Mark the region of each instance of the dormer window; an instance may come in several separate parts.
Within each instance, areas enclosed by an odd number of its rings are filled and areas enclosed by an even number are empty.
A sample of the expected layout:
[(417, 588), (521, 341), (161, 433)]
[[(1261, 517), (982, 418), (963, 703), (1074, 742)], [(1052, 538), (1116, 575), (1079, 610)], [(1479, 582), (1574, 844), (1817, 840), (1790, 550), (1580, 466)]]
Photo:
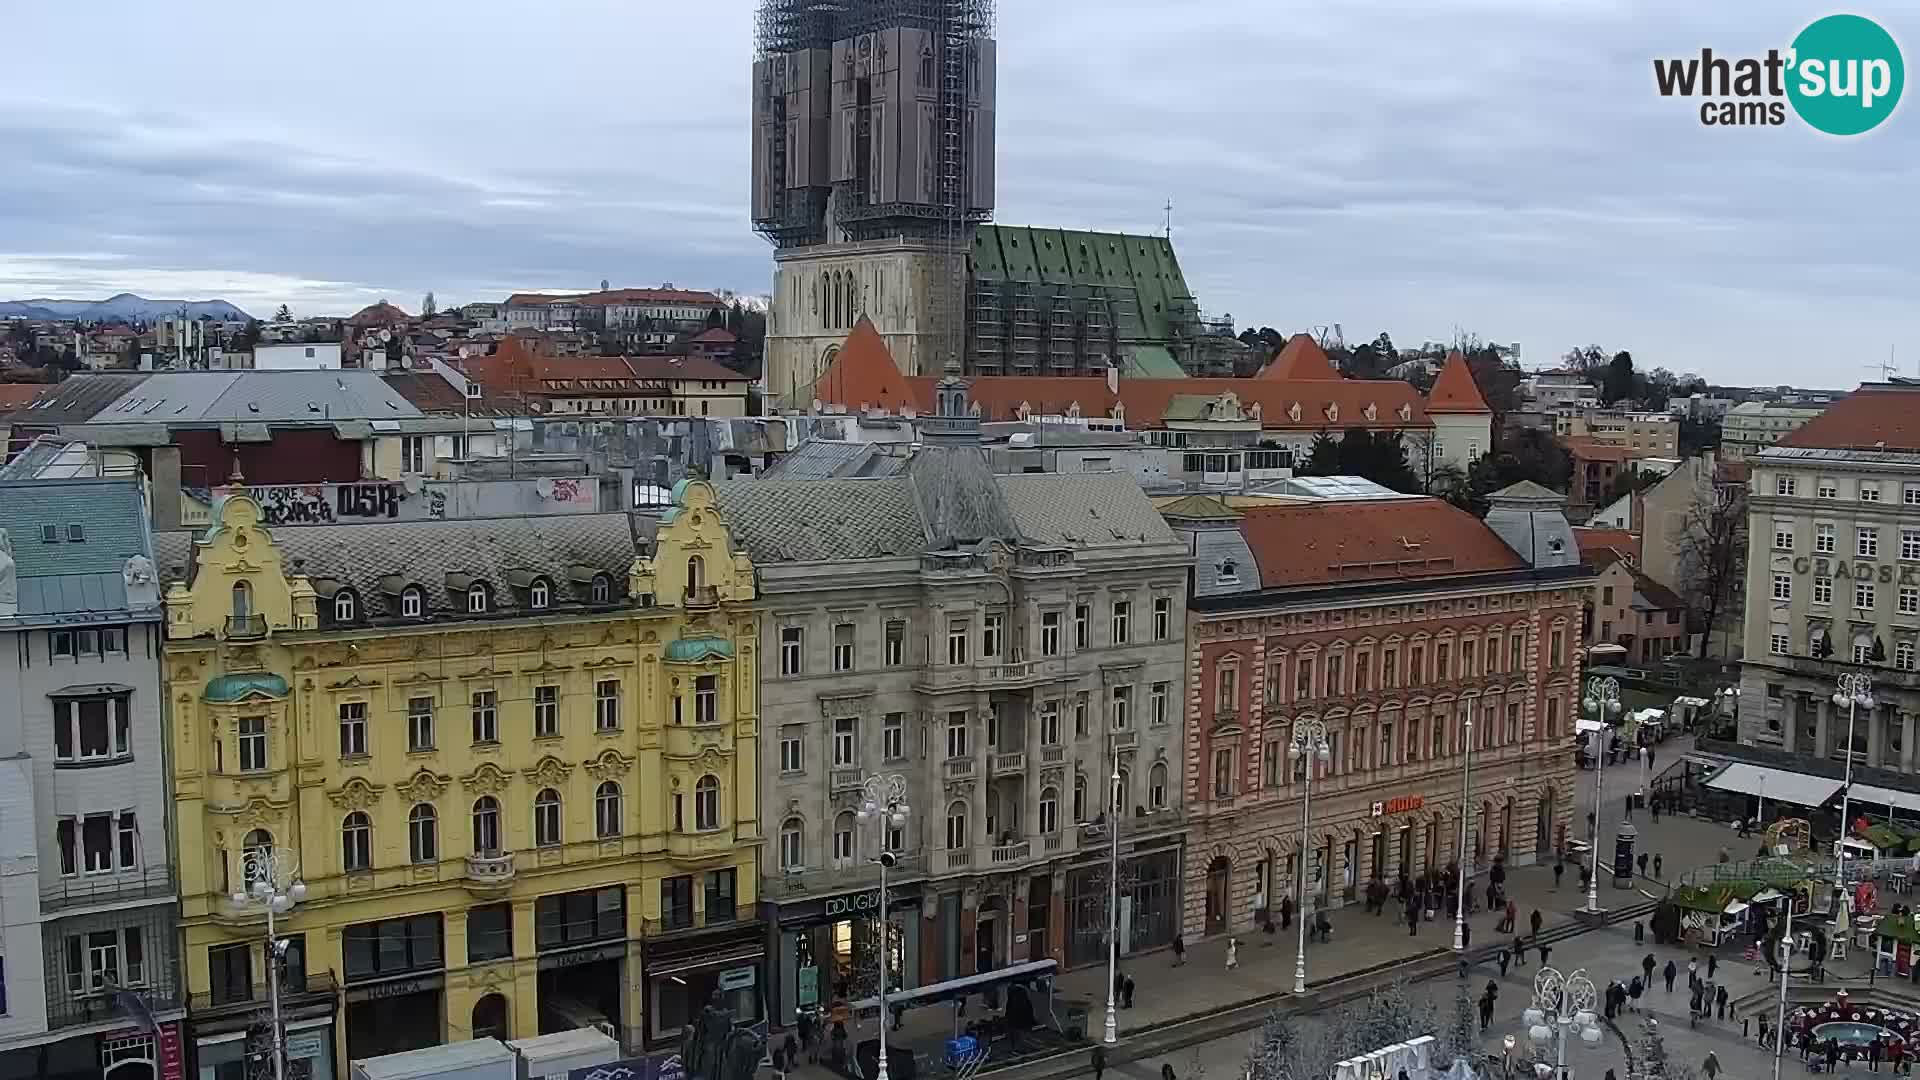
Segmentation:
[(592, 602), (596, 604), (603, 604), (611, 602), (611, 581), (605, 574), (594, 576), (591, 583), (590, 592)]
[(1219, 563), (1217, 578), (1220, 584), (1237, 584), (1238, 580), (1237, 569), (1237, 564), (1232, 558)]
[(420, 618), (424, 612), (424, 596), (422, 590), (416, 586), (408, 586), (400, 595), (400, 614), (406, 618)]
[(353, 623), (357, 618), (357, 599), (352, 591), (343, 589), (334, 595), (333, 602), (333, 618), (335, 623)]
[(467, 589), (467, 609), (469, 613), (486, 613), (490, 607), (490, 598), (486, 585), (476, 582)]
[(551, 591), (546, 579), (535, 579), (529, 589), (529, 607), (535, 610), (544, 610), (549, 606)]

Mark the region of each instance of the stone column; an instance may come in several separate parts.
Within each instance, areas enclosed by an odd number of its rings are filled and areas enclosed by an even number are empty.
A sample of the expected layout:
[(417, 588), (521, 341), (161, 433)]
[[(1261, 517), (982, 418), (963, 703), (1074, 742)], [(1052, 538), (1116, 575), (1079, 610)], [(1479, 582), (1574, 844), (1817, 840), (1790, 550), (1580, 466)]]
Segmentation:
[(1881, 706), (1876, 706), (1865, 711), (1864, 720), (1867, 730), (1867, 741), (1866, 764), (1871, 767), (1879, 767), (1882, 762), (1882, 750), (1885, 734), (1884, 714)]
[[(1782, 722), (1781, 739), (1783, 750), (1788, 753), (1794, 752), (1799, 729), (1803, 722), (1803, 700), (1798, 694), (1786, 696), (1781, 709)], [(1764, 719), (1768, 710), (1768, 702), (1763, 697), (1754, 704)]]
[(1898, 717), (1902, 733), (1899, 766), (1900, 771), (1910, 773), (1914, 771), (1915, 741), (1915, 718), (1913, 712), (1901, 711)]

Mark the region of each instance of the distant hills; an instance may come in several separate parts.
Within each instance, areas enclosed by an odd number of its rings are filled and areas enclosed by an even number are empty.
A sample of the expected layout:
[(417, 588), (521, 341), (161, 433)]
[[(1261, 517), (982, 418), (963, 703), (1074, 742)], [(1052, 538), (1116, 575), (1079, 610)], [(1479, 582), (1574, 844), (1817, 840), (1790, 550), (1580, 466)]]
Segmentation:
[(195, 319), (206, 317), (218, 320), (246, 320), (252, 316), (226, 300), (187, 301), (179, 300), (152, 300), (129, 293), (122, 293), (105, 300), (36, 299), (21, 301), (0, 301), (0, 318), (19, 318), (53, 320), (68, 319), (93, 322), (149, 322), (183, 315)]

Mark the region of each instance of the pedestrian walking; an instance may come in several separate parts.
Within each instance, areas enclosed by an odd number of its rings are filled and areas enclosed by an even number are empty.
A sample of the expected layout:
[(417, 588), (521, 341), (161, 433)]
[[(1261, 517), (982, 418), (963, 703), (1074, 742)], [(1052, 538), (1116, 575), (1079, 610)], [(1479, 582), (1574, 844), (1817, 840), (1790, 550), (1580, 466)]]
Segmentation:
[(1655, 879), (1663, 879), (1663, 871), (1662, 856), (1656, 852), (1653, 858), (1653, 875)]
[(1282, 919), (1281, 926), (1282, 930), (1289, 929), (1294, 916), (1295, 906), (1293, 898), (1289, 896), (1282, 899), (1280, 908)]
[(1123, 977), (1122, 988), (1122, 1007), (1130, 1010), (1133, 1006), (1136, 985), (1134, 978), (1130, 974)]
[(1698, 966), (1698, 962), (1696, 958), (1690, 958), (1687, 968), (1690, 990), (1696, 987), (1699, 981), (1697, 973)]
[(1672, 993), (1677, 976), (1677, 968), (1673, 960), (1669, 959), (1663, 970), (1667, 993)]
[(1102, 1045), (1095, 1045), (1091, 1052), (1091, 1062), (1094, 1073), (1095, 1080), (1102, 1080), (1106, 1066), (1106, 1054)]
[(1877, 1072), (1885, 1050), (1885, 1042), (1881, 1036), (1877, 1035), (1868, 1044), (1867, 1051), (1870, 1071)]
[(1226, 958), (1226, 970), (1231, 971), (1237, 969), (1238, 963), (1237, 954), (1238, 950), (1237, 939), (1230, 938), (1227, 945)]
[(1707, 977), (1710, 981), (1715, 978), (1717, 970), (1717, 954), (1709, 953), (1707, 960)]
[(1511, 959), (1511, 953), (1504, 945), (1499, 951), (1497, 957), (1497, 961), (1501, 977), (1506, 976)]
[(1495, 1005), (1491, 997), (1483, 995), (1479, 1002), (1480, 1026), (1483, 1033), (1490, 1027)]
[(1646, 876), (1650, 856), (1647, 852), (1642, 852), (1638, 855), (1637, 862), (1639, 872), (1642, 877)]
[(1649, 803), (1653, 823), (1657, 824), (1660, 820), (1661, 804), (1661, 800), (1657, 795)]
[(1516, 932), (1518, 911), (1516, 902), (1509, 899), (1505, 907), (1505, 913), (1506, 923), (1505, 932), (1509, 933)]
[(1641, 965), (1643, 971), (1645, 984), (1650, 987), (1653, 980), (1653, 974), (1658, 962), (1652, 954), (1648, 953), (1643, 958)]
[(1514, 940), (1515, 962), (1516, 968), (1527, 966), (1526, 959), (1526, 952), (1527, 948), (1524, 942), (1524, 939), (1517, 935)]
[(1536, 908), (1532, 913), (1530, 917), (1531, 934), (1537, 938), (1541, 931), (1543, 920), (1543, 916), (1540, 910)]
[(1177, 967), (1183, 966), (1186, 960), (1184, 940), (1182, 935), (1176, 934), (1171, 945), (1174, 956), (1174, 962), (1172, 966)]
[(1545, 944), (1541, 944), (1537, 946), (1539, 957), (1539, 964), (1543, 967), (1547, 966), (1550, 953), (1550, 946)]
[(1161, 1070), (1161, 1080), (1177, 1080), (1175, 1072), (1170, 1063), (1163, 1063)]
[(1409, 927), (1409, 937), (1417, 936), (1417, 932), (1420, 921), (1420, 913), (1417, 906), (1409, 906), (1407, 913), (1407, 919)]
[(1703, 1062), (1702, 1069), (1708, 1080), (1714, 1080), (1722, 1069), (1714, 1052), (1709, 1051)]
[(1554, 891), (1558, 891), (1565, 871), (1564, 859), (1557, 859), (1553, 869), (1554, 883), (1553, 887)]
[(1717, 986), (1715, 994), (1716, 1012), (1717, 1018), (1725, 1020), (1728, 1001), (1728, 993), (1725, 985)]
[(1638, 1003), (1644, 991), (1645, 987), (1640, 977), (1634, 977), (1628, 987), (1628, 993), (1633, 1011), (1639, 1012)]
[(1471, 941), (1472, 927), (1471, 923), (1463, 920), (1461, 927), (1462, 939), (1462, 947), (1463, 951), (1471, 947)]

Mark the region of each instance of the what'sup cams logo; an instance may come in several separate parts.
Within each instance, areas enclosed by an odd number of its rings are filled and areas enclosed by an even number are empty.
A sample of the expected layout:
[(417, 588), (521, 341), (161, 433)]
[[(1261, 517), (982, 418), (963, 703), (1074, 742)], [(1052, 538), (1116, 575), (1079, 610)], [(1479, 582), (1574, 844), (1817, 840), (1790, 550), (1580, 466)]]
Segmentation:
[(1808, 126), (1832, 136), (1853, 136), (1872, 130), (1893, 114), (1904, 88), (1904, 63), (1897, 43), (1885, 29), (1871, 19), (1851, 14), (1835, 14), (1819, 19), (1800, 31), (1787, 50), (1770, 49), (1763, 58), (1726, 58), (1704, 47), (1699, 56), (1653, 60), (1656, 85), (1662, 97), (1699, 98), (1699, 121), (1706, 126), (1780, 126), (1787, 122), (1788, 106)]

